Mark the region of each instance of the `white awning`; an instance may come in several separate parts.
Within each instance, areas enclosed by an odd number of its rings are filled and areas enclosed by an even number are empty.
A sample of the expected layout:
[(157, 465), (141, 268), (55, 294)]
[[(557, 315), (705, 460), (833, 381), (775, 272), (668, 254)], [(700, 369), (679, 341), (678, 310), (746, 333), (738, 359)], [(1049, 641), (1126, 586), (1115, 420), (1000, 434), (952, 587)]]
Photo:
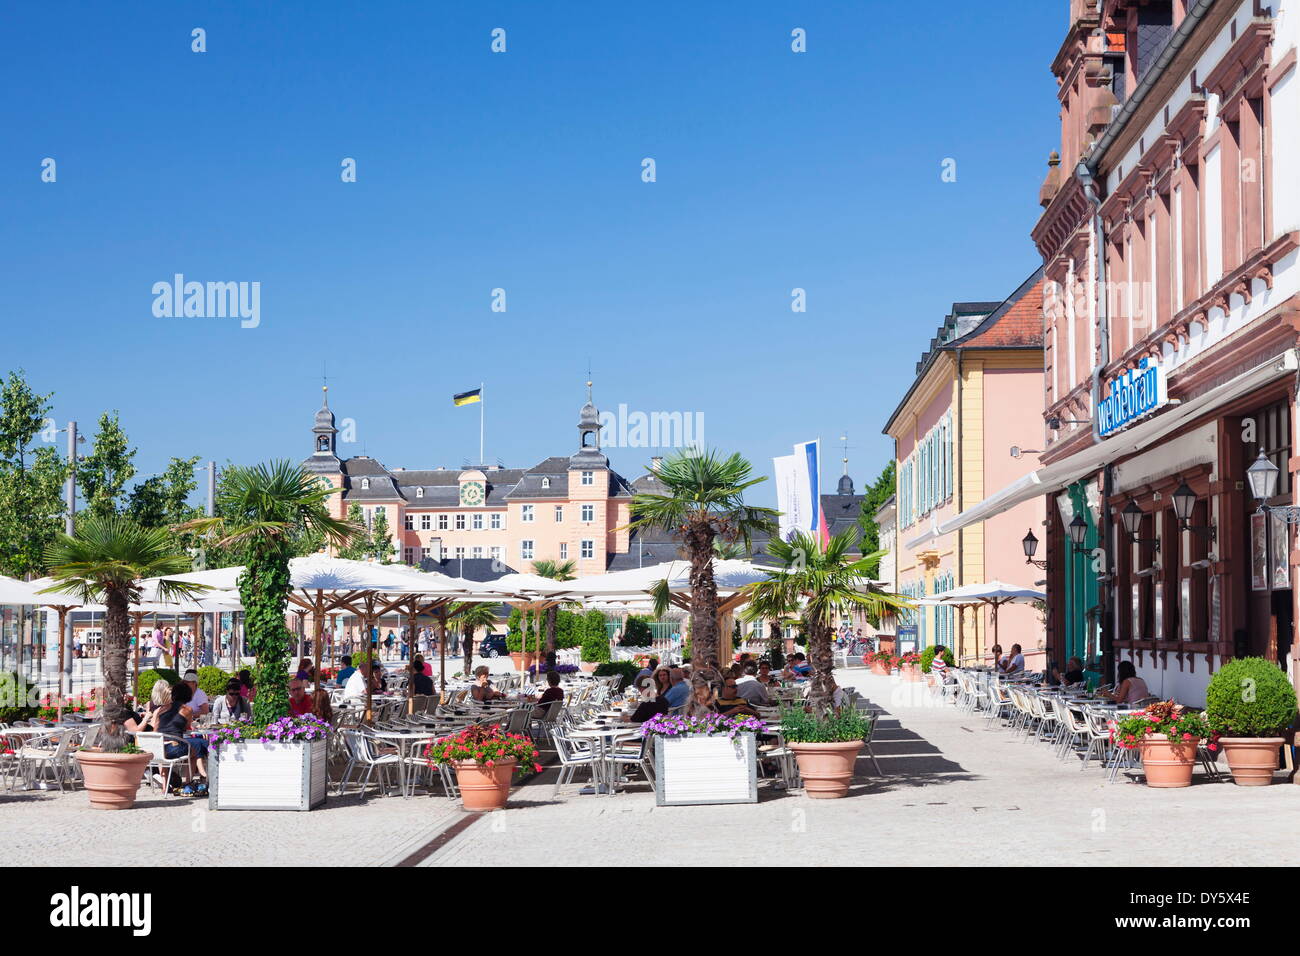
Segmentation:
[(904, 544), (911, 550), (932, 539), (988, 519), (1034, 497), (1053, 493), (1067, 487), (1081, 477), (1098, 471), (1104, 466), (1150, 445), (1185, 423), (1255, 390), (1282, 376), (1295, 373), (1300, 364), (1296, 349), (1289, 350), (1228, 382), (1129, 428), (1064, 460), (1036, 470)]

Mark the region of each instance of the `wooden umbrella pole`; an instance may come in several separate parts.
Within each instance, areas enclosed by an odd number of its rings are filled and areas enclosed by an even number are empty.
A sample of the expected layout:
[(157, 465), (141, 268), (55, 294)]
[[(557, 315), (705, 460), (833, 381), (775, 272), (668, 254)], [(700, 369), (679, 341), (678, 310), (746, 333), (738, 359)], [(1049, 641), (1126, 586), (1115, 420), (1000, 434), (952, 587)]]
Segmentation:
[[(140, 634), (140, 628), (144, 614), (138, 612), (132, 615), (135, 619), (134, 633), (135, 631), (133, 675), (131, 690), (133, 697), (138, 684), (139, 670), (140, 648), (141, 641)], [(103, 667), (103, 652), (101, 648), (101, 671)]]
[(319, 688), (321, 683), (322, 647), (324, 628), (323, 615), (324, 599), (323, 592), (319, 588), (316, 593), (316, 597), (312, 607), (314, 644), (314, 670), (316, 677), (315, 687)]
[(440, 696), (445, 702), (446, 690), (446, 679), (445, 675), (447, 632), (446, 626), (447, 616), (445, 604), (438, 608), (440, 664)]

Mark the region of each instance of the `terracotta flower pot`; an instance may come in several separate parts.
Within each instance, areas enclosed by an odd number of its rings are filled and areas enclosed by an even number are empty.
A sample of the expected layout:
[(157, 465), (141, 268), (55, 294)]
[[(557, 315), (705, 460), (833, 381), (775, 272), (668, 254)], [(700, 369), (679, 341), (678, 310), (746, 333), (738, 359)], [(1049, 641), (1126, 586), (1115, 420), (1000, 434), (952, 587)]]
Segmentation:
[(1278, 768), (1278, 750), (1285, 742), (1283, 738), (1239, 738), (1221, 737), (1218, 742), (1224, 750), (1235, 783), (1240, 786), (1265, 786), (1271, 784), (1274, 771)]
[(919, 664), (902, 664), (899, 668), (901, 676), (905, 681), (912, 682), (922, 682), (923, 676)]
[(584, 662), (580, 662), (580, 668), (583, 673), (594, 673), (599, 665), (594, 662)]
[(105, 753), (97, 749), (77, 751), (76, 758), (80, 765), (91, 804), (94, 808), (112, 810), (128, 809), (132, 807), (145, 770), (152, 758), (152, 754)]
[(510, 758), (498, 761), (491, 767), (479, 764), (475, 761), (455, 761), (453, 765), (456, 772), (463, 807), (466, 811), (481, 812), (503, 809), (507, 801), (516, 760)]
[(817, 799), (841, 798), (846, 795), (853, 778), (855, 761), (863, 746), (863, 741), (854, 741), (827, 743), (789, 743), (789, 749), (794, 752), (807, 797)]
[(890, 671), (883, 663), (871, 663), (870, 668), (871, 672), (880, 676), (890, 676)]
[(1196, 760), (1197, 740), (1172, 742), (1163, 734), (1150, 734), (1144, 738), (1140, 748), (1147, 786), (1154, 788), (1177, 788), (1190, 786)]

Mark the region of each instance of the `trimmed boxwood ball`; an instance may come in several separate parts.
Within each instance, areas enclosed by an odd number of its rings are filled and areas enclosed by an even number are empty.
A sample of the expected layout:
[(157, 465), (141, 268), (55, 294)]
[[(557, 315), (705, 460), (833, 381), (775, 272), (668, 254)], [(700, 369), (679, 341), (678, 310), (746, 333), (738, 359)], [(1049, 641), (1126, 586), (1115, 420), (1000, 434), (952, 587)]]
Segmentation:
[(1260, 657), (1233, 659), (1220, 668), (1212, 677), (1207, 688), (1207, 717), (1212, 728), (1222, 736), (1235, 737), (1276, 737), (1291, 726), (1297, 715), (1297, 700), (1295, 692), (1285, 673), (1271, 661)]
[(198, 686), (209, 698), (214, 699), (224, 695), (229, 680), (236, 675), (230, 674), (215, 666), (203, 666), (198, 669)]

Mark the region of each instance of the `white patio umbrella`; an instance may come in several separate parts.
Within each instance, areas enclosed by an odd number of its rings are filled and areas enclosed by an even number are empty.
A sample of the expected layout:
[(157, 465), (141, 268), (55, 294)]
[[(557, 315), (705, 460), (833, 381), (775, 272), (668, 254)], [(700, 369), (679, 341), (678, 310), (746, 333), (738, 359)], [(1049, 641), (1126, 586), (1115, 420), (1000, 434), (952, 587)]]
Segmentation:
[(1031, 603), (1046, 599), (1046, 592), (995, 580), (990, 582), (964, 585), (918, 600), (919, 604), (954, 606), (989, 606), (992, 610), (994, 642), (998, 644), (998, 611), (1002, 605), (1012, 603)]

